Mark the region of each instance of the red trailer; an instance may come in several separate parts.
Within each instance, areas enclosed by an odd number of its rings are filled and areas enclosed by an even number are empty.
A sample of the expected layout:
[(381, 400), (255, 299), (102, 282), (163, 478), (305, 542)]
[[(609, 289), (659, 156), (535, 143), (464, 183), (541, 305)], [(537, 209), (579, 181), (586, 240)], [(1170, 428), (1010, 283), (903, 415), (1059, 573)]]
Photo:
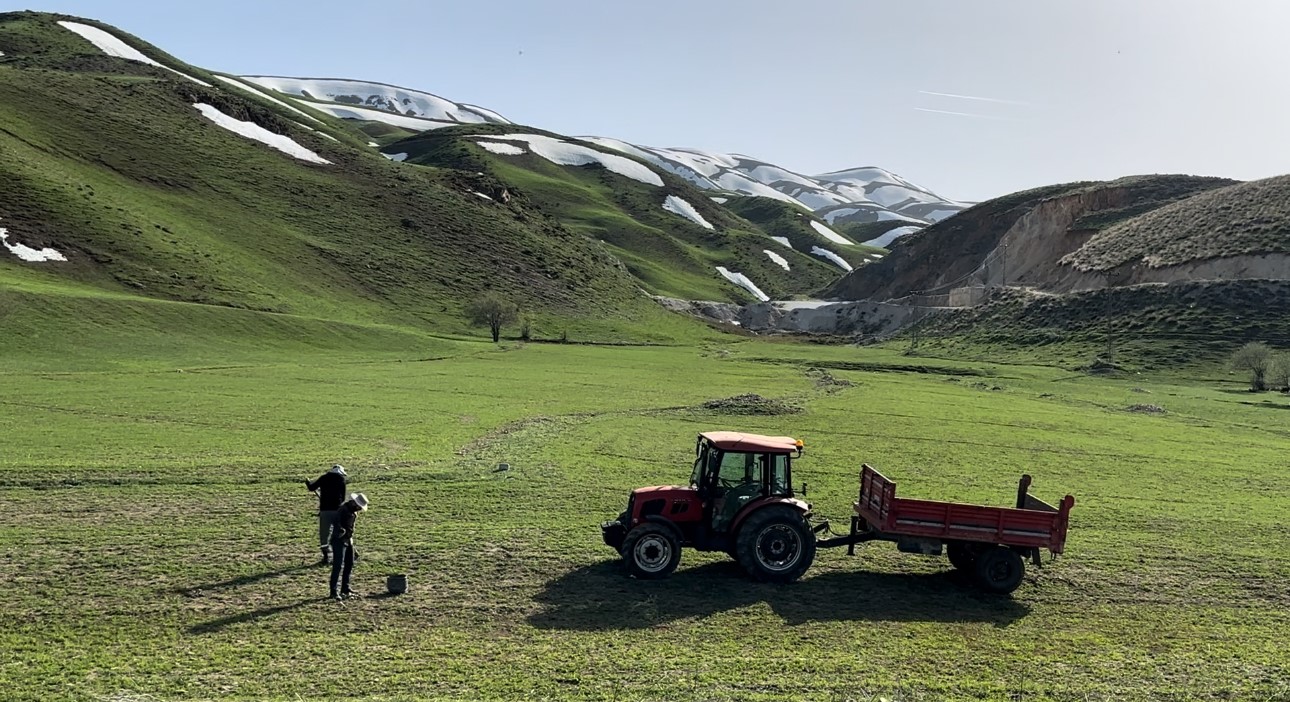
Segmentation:
[(819, 541), (819, 547), (848, 546), (848, 553), (854, 554), (854, 544), (874, 540), (893, 541), (901, 552), (940, 556), (943, 546), (953, 566), (970, 574), (983, 589), (999, 593), (1010, 593), (1019, 586), (1024, 575), (1024, 558), (1030, 558), (1036, 567), (1041, 564), (1040, 549), (1048, 549), (1054, 556), (1063, 552), (1074, 497), (1068, 495), (1055, 507), (1029, 495), (1030, 475), (1023, 475), (1018, 485), (1016, 504), (1013, 508), (983, 506), (897, 497), (895, 483), (867, 464), (862, 467), (859, 497), (855, 503), (850, 535)]

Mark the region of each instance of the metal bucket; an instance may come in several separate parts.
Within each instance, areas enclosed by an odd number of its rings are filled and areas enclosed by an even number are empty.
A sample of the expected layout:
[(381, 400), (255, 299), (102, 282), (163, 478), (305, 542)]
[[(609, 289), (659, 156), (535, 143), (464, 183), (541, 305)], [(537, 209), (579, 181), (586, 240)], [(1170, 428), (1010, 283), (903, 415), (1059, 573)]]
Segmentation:
[(398, 595), (406, 593), (408, 588), (407, 578), (406, 574), (396, 574), (388, 576), (387, 581), (387, 590), (392, 595)]

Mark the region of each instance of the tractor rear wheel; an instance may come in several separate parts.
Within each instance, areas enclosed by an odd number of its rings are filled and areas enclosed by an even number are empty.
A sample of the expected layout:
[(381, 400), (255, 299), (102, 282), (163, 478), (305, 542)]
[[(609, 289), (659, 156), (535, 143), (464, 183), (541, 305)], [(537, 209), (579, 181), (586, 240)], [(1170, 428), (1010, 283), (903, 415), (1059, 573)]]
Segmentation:
[(1025, 569), (1023, 560), (1017, 552), (1004, 546), (992, 546), (981, 552), (976, 559), (975, 568), (975, 578), (978, 585), (986, 591), (998, 594), (1007, 594), (1016, 590), (1023, 580)]
[(976, 545), (960, 541), (949, 541), (947, 545), (947, 556), (953, 567), (958, 570), (969, 573), (973, 572), (979, 549)]
[(800, 511), (786, 506), (767, 506), (759, 509), (747, 518), (740, 528), (735, 540), (735, 555), (742, 568), (755, 580), (774, 583), (788, 583), (797, 580), (812, 564), (816, 550), (814, 535)]
[(665, 526), (655, 523), (646, 522), (639, 525), (630, 531), (625, 537), (621, 553), (630, 574), (640, 579), (659, 579), (667, 577), (675, 570), (679, 563), (681, 555), (681, 546), (673, 531)]

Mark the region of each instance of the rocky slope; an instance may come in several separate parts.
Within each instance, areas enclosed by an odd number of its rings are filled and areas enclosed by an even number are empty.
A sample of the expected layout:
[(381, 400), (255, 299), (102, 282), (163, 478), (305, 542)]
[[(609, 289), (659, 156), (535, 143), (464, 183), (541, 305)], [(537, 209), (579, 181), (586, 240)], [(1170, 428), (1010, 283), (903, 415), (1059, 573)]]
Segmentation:
[[(1162, 229), (1155, 211), (1207, 209), (1207, 203), (1224, 202), (1231, 189), (1245, 187), (1225, 179), (1184, 176), (1142, 176), (1107, 182), (1069, 184), (1022, 192), (981, 203), (951, 219), (899, 240), (884, 260), (849, 275), (828, 288), (826, 294), (832, 298), (886, 300), (911, 296), (949, 296), (953, 290), (1009, 285), (1026, 287), (1045, 292), (1066, 292), (1145, 282), (1165, 282), (1198, 277), (1182, 270), (1153, 278), (1151, 260), (1128, 253), (1124, 264), (1098, 270), (1088, 262), (1106, 259), (1106, 255), (1086, 252), (1086, 245), (1100, 251), (1125, 246), (1144, 230)], [(1229, 256), (1253, 253), (1237, 237), (1223, 253)], [(957, 303), (942, 301), (941, 306)]]

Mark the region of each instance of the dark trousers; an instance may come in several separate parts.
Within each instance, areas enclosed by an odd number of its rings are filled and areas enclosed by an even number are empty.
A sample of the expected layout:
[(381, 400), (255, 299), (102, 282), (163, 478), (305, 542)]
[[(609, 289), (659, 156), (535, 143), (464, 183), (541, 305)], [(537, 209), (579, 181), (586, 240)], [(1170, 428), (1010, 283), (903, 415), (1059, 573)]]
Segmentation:
[(320, 548), (324, 551), (328, 550), (332, 529), (338, 513), (338, 510), (319, 510), (319, 540)]
[(341, 586), (340, 593), (350, 592), (350, 577), (354, 562), (354, 551), (351, 544), (346, 541), (332, 540), (331, 545), (333, 553), (332, 568), (330, 579), (330, 591), (333, 595), (337, 593), (337, 584), (339, 578)]

